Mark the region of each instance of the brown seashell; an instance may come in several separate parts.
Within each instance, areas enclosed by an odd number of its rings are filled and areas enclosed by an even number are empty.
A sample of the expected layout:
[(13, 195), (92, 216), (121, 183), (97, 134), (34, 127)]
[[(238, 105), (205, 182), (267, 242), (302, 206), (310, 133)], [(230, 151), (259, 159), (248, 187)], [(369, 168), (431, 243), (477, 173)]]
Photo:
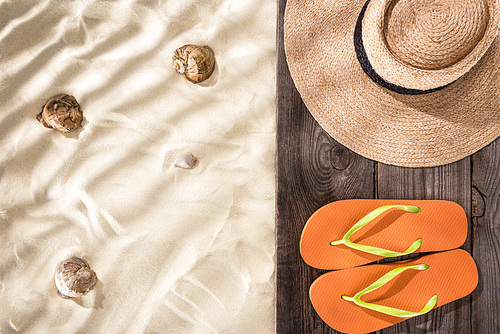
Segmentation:
[(199, 83), (209, 78), (213, 72), (215, 67), (215, 55), (213, 50), (208, 46), (200, 46), (188, 44), (179, 48), (174, 52), (173, 59), (175, 69), (180, 73), (185, 75), (187, 79), (194, 83)]
[(190, 169), (194, 167), (198, 160), (198, 158), (194, 156), (193, 155), (193, 154), (188, 152), (177, 158), (174, 163), (174, 166), (177, 167), (185, 169)]
[(83, 296), (93, 289), (97, 282), (97, 277), (95, 272), (91, 270), (86, 260), (76, 257), (72, 257), (61, 264), (57, 270), (55, 276), (55, 281), (59, 296), (66, 298), (74, 298)]
[(83, 115), (81, 111), (78, 103), (74, 96), (66, 94), (62, 94), (53, 97), (45, 104), (41, 112), (37, 116), (37, 120), (46, 127), (55, 129), (64, 133), (69, 132), (82, 127), (81, 123), (83, 119)]

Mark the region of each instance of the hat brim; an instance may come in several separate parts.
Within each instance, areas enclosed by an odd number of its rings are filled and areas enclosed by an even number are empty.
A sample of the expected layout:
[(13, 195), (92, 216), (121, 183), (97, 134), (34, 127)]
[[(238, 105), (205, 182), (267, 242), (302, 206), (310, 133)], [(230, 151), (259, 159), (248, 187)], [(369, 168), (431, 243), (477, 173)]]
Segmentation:
[(500, 42), (498, 35), (483, 57), (467, 74), (442, 90), (422, 95), (408, 95), (396, 93), (373, 82), (363, 70), (357, 59), (354, 47), (354, 32), (357, 19), (366, 0), (338, 0), (332, 1), (288, 0), (285, 13), (285, 53), (292, 78), (306, 106), (322, 127), (339, 142), (362, 156), (388, 164), (409, 167), (430, 167), (454, 162), (474, 153), (496, 139), (500, 134)]

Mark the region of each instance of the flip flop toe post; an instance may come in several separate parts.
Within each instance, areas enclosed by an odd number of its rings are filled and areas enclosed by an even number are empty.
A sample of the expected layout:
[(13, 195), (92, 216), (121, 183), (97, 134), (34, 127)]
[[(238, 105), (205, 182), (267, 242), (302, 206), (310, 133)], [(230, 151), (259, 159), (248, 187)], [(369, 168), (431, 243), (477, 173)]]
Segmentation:
[(310, 289), (310, 297), (313, 307), (326, 324), (340, 332), (358, 334), (371, 332), (388, 327), (412, 317), (424, 314), (438, 307), (466, 296), (474, 290), (478, 282), (477, 268), (473, 259), (465, 250), (455, 250), (427, 255), (409, 260), (385, 264), (376, 264), (330, 272), (319, 277), (312, 285)]
[(311, 216), (304, 227), (300, 242), (300, 249), (302, 257), (307, 264), (315, 268), (329, 270), (349, 268), (365, 264), (379, 260), (385, 257), (394, 257), (413, 253), (443, 251), (460, 247), (465, 242), (467, 235), (467, 217), (462, 207), (454, 202), (437, 200), (344, 200), (331, 203), (322, 207)]

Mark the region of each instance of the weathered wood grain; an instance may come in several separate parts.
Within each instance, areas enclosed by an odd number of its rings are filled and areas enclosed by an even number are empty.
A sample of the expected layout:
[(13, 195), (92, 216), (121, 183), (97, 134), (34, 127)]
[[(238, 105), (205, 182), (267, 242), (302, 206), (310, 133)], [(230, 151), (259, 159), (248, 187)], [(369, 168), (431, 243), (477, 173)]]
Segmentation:
[(331, 201), (348, 198), (372, 198), (374, 193), (374, 163), (351, 152), (337, 143), (322, 130), (303, 104), (290, 76), (284, 55), (282, 23), (285, 4), (285, 0), (279, 1), (278, 45), (278, 85), (277, 176), (277, 253), (276, 296), (276, 333), (335, 333), (318, 317), (309, 300), (309, 288), (313, 281), (325, 272), (308, 267), (300, 257), (299, 242), (302, 229), (309, 216), (317, 209)]
[(500, 141), (498, 140), (472, 156), (472, 222), (473, 226), (472, 253), (479, 270), (479, 281), (477, 289), (472, 294), (472, 333), (500, 333), (500, 195), (500, 171), (499, 167), (500, 157)]
[(277, 41), (277, 209), (276, 236), (277, 244), (276, 301), (276, 333), (338, 333), (323, 323), (313, 309), (309, 299), (309, 287), (314, 280), (325, 272), (308, 267), (300, 258), (299, 241), (303, 226), (310, 215), (323, 205), (336, 200), (352, 198), (437, 199), (449, 200), (459, 203), (465, 210), (469, 220), (469, 235), (463, 247), (473, 255), (479, 270), (480, 278), (478, 287), (472, 295), (432, 311), (428, 314), (396, 325), (378, 332), (383, 334), (396, 333), (468, 333), (479, 334), (500, 333), (500, 217), (500, 171), (498, 165), (500, 161), (500, 139), (474, 155), (455, 163), (434, 168), (404, 168), (380, 164), (359, 156), (339, 144), (322, 130), (305, 107), (291, 79), (285, 57), (283, 43), (283, 19), (286, 0), (278, 0)]

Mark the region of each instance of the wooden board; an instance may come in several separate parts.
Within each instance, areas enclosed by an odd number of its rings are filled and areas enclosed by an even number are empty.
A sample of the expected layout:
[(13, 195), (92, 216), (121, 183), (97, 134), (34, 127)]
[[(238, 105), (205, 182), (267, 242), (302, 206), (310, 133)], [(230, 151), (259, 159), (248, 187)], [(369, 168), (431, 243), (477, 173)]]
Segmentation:
[(283, 20), (286, 0), (278, 0), (277, 41), (277, 111), (278, 115), (277, 144), (277, 218), (276, 333), (337, 333), (319, 318), (312, 307), (308, 294), (311, 283), (325, 271), (311, 268), (302, 261), (299, 251), (299, 240), (305, 221), (319, 207), (335, 200), (357, 198), (445, 199), (454, 201), (463, 206), (469, 219), (469, 236), (463, 248), (470, 252), (476, 260), (480, 274), (479, 285), (472, 295), (433, 311), (426, 315), (409, 320), (384, 330), (379, 333), (500, 333), (500, 198), (500, 171), (498, 167), (500, 160), (500, 139), (472, 156), (455, 163), (434, 168), (420, 168), (412, 169), (384, 165), (362, 157), (342, 146), (324, 132), (305, 107), (291, 79), (285, 58), (283, 42)]

